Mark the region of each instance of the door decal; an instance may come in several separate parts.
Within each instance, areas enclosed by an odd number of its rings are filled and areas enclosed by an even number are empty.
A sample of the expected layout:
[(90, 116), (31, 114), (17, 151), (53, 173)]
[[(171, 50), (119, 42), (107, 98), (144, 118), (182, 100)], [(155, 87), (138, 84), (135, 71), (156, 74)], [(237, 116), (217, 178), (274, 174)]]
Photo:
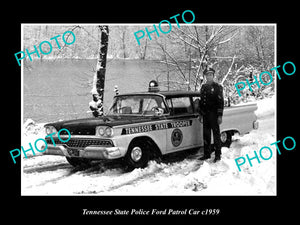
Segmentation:
[(181, 130), (177, 128), (178, 129), (174, 129), (171, 135), (171, 141), (174, 147), (178, 147), (182, 142), (183, 136), (183, 134)]

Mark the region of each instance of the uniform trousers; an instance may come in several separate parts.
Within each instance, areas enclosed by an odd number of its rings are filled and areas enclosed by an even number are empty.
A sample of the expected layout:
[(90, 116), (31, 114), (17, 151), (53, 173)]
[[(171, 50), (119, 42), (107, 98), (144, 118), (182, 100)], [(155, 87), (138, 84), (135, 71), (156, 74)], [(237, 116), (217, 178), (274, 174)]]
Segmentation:
[(206, 156), (210, 156), (210, 155), (213, 151), (211, 144), (211, 130), (213, 134), (213, 140), (215, 151), (215, 156), (220, 156), (221, 154), (221, 145), (220, 132), (220, 128), (218, 122), (218, 117), (217, 112), (210, 111), (210, 112), (205, 113), (205, 115), (203, 117), (203, 128), (204, 148), (204, 155)]

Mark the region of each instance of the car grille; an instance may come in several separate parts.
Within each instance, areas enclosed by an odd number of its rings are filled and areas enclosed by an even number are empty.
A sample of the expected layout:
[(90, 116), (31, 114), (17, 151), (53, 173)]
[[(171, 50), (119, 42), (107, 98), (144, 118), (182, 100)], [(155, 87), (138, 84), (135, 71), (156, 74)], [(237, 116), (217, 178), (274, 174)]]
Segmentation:
[[(67, 128), (71, 135), (95, 135), (95, 128), (91, 129), (92, 128), (84, 128), (80, 127), (80, 129), (73, 128), (71, 127), (72, 128)], [(68, 133), (64, 130), (63, 129), (60, 133), (60, 135), (68, 135)]]
[[(112, 141), (110, 140), (103, 139), (85, 138), (80, 138), (72, 139), (72, 138), (67, 142), (62, 142), (57, 138), (52, 137), (55, 143), (56, 144), (67, 145), (68, 147), (83, 148), (92, 145), (102, 146), (107, 147), (112, 147), (114, 146)], [(48, 144), (53, 144), (51, 139), (50, 138), (46, 138), (47, 145)]]

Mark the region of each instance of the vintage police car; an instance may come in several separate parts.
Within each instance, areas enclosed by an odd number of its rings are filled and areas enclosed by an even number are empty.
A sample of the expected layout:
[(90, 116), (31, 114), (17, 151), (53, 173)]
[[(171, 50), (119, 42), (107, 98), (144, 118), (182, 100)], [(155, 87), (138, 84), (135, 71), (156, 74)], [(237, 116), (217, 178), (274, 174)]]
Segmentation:
[[(44, 154), (57, 155), (61, 155), (65, 156), (69, 163), (74, 166), (80, 165), (84, 163), (88, 164), (92, 160), (106, 159), (108, 160), (122, 158), (129, 168), (136, 168), (145, 167), (150, 159), (156, 157), (170, 153), (199, 147), (203, 146), (203, 142), (202, 121), (199, 117), (199, 106), (200, 92), (174, 91), (160, 91), (156, 92), (147, 92), (115, 95), (112, 106), (107, 114), (103, 117), (79, 119), (45, 124), (46, 133), (50, 134), (64, 128), (68, 129), (71, 135), (70, 140), (65, 143), (61, 142), (57, 136), (45, 137), (48, 145)], [(229, 147), (232, 135), (236, 132), (243, 134), (247, 133), (258, 126), (254, 112), (258, 106), (254, 103), (240, 106), (225, 107), (223, 115), (223, 122), (221, 126), (221, 138), (223, 145)], [(69, 138), (68, 134), (61, 132), (59, 137), (64, 140)]]

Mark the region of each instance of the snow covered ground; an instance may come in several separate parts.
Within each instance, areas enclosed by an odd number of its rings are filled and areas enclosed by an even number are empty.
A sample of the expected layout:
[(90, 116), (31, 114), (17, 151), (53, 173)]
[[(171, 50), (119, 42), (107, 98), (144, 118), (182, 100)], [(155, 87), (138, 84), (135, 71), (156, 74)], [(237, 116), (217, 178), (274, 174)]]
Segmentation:
[[(259, 128), (242, 137), (235, 135), (233, 138), (233, 142), (230, 148), (222, 147), (222, 160), (216, 163), (212, 162), (214, 155), (211, 160), (202, 161), (196, 160), (202, 153), (202, 151), (193, 153), (187, 157), (174, 161), (167, 160), (159, 163), (155, 161), (150, 161), (149, 165), (143, 169), (136, 169), (131, 172), (124, 172), (120, 166), (107, 164), (95, 164), (91, 168), (83, 169), (75, 168), (68, 164), (65, 158), (61, 156), (47, 156), (39, 155), (23, 157), (21, 166), (22, 172), (21, 187), (22, 195), (276, 195), (276, 149), (269, 144), (276, 141), (275, 122), (276, 101), (274, 96), (271, 98), (262, 100), (257, 102), (259, 108), (256, 112), (260, 124)], [(273, 151), (273, 157), (265, 162), (263, 159), (259, 165), (256, 159), (252, 160), (253, 166), (251, 168), (248, 162), (241, 166), (242, 171), (239, 172), (234, 159), (249, 154), (249, 157), (254, 156), (253, 150), (259, 151), (262, 146), (269, 146)], [(43, 127), (44, 124), (38, 124), (31, 120), (27, 120), (24, 124), (23, 132), (22, 145), (27, 147), (29, 142), (33, 143), (38, 138), (44, 138), (45, 135)], [(269, 153), (265, 153), (267, 158)]]

